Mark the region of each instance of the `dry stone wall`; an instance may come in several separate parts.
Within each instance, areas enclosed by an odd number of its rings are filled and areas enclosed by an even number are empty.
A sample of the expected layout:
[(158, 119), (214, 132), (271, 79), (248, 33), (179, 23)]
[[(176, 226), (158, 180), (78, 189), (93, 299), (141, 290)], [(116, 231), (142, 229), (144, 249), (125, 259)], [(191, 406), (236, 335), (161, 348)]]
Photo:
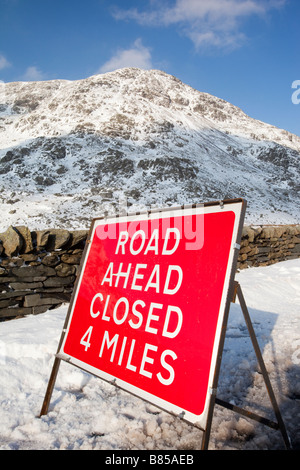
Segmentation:
[(276, 226), (244, 226), (243, 231), (238, 261), (238, 269), (243, 269), (248, 267), (267, 266), (282, 261), (295, 259), (300, 257), (300, 225), (280, 225)]
[(0, 320), (31, 314), (42, 313), (70, 301), (78, 269), (87, 237), (88, 230), (70, 232), (66, 230), (55, 230), (31, 231), (26, 227), (14, 227), (10, 226), (5, 233), (0, 234)]
[[(38, 314), (50, 310), (70, 301), (71, 296), (88, 234), (88, 230), (71, 231), (59, 229), (52, 229), (40, 231), (31, 231), (25, 226), (10, 226), (4, 233), (0, 233), (0, 321), (31, 314)], [(281, 261), (300, 258), (300, 225), (287, 226), (244, 226), (238, 262), (238, 270), (254, 266), (264, 266)]]

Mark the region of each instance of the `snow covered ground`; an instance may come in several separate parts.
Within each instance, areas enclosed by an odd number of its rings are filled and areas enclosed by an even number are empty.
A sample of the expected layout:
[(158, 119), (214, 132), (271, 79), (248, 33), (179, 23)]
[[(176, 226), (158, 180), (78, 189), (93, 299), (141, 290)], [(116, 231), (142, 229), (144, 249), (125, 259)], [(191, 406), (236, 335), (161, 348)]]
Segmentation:
[[(49, 449), (150, 450), (197, 450), (201, 447), (202, 431), (112, 386), (64, 362), (61, 363), (47, 416), (38, 417), (40, 412), (59, 339), (67, 311), (67, 305), (43, 314), (0, 323), (0, 450)], [(256, 334), (279, 406), (294, 449), (300, 449), (300, 259), (261, 268), (252, 268), (238, 273), (236, 277), (242, 287)], [(226, 338), (218, 390), (218, 397), (275, 419), (261, 374), (258, 370), (256, 359), (239, 305), (232, 304)], [(284, 448), (281, 433), (216, 405), (209, 449), (279, 450)]]

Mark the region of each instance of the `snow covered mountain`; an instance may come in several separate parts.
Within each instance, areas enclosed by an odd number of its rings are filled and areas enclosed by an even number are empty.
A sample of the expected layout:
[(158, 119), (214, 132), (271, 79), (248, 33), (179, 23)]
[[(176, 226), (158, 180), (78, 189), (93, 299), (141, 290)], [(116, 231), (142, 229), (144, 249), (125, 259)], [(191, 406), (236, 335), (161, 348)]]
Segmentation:
[(77, 81), (60, 80), (37, 82), (0, 83), (0, 202), (1, 212), (0, 231), (6, 230), (9, 225), (28, 225), (30, 229), (60, 227), (71, 229), (88, 228), (93, 217), (128, 210), (132, 211), (155, 207), (170, 206), (236, 197), (245, 197), (248, 202), (246, 223), (299, 223), (300, 205), (299, 195), (300, 155), (300, 137), (248, 117), (242, 110), (223, 100), (194, 89), (172, 76), (157, 70), (146, 71), (134, 68), (127, 68)]

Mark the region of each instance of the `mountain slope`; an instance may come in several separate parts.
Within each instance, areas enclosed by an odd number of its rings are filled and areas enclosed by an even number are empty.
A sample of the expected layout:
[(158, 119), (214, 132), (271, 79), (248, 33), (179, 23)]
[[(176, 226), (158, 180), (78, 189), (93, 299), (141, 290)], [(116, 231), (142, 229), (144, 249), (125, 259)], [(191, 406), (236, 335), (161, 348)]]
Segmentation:
[(70, 228), (88, 228), (92, 218), (117, 211), (132, 210), (209, 201), (234, 197), (244, 197), (248, 200), (247, 221), (253, 223), (299, 223), (299, 171), (300, 137), (248, 117), (238, 108), (223, 100), (193, 89), (176, 78), (156, 70), (146, 71), (130, 68), (75, 81), (21, 82), (2, 84), (0, 90), (0, 184), (1, 190), (0, 201), (2, 214), (0, 231), (6, 229), (8, 225), (29, 225), (32, 229), (52, 226)]

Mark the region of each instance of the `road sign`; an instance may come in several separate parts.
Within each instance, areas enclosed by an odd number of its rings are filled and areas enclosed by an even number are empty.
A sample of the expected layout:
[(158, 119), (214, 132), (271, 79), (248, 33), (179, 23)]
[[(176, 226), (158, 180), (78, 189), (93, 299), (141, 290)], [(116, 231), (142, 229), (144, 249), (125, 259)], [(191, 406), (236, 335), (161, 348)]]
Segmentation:
[(233, 283), (245, 207), (243, 199), (187, 207), (93, 220), (89, 240), (70, 307), (63, 338), (57, 356), (152, 403), (169, 412), (182, 416), (188, 421), (204, 429), (206, 421), (216, 366), (220, 359), (218, 355), (224, 315), (229, 308), (229, 291)]

